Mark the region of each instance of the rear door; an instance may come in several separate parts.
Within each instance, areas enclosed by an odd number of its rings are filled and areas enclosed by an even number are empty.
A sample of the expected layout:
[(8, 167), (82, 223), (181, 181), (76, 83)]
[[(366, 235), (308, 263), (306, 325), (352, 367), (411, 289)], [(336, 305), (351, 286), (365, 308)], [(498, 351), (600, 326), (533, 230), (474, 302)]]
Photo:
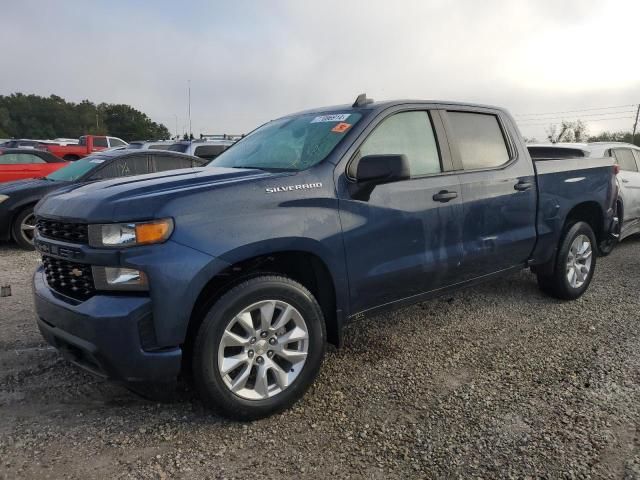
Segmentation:
[[(398, 111), (379, 120), (370, 127), (369, 132), (352, 156), (343, 177), (338, 184), (343, 186), (340, 193), (340, 212), (350, 288), (350, 311), (356, 313), (449, 285), (454, 281), (461, 256), (460, 241), (461, 201), (457, 176), (451, 173), (452, 166), (442, 123), (437, 112), (417, 109), (409, 111)], [(410, 161), (411, 179), (375, 186), (368, 199), (360, 199), (349, 191), (358, 158), (374, 154), (405, 154)], [(438, 200), (440, 192), (449, 192), (449, 198)]]
[(449, 138), (454, 165), (458, 169), (463, 205), (462, 239), (463, 249), (461, 280), (470, 280), (516, 266), (525, 265), (530, 256), (536, 242), (536, 211), (537, 193), (533, 165), (526, 151), (519, 152), (513, 139), (517, 138), (517, 133), (508, 129), (509, 122), (502, 118), (501, 112), (489, 109), (473, 108), (475, 109), (448, 110), (442, 114)]
[(620, 168), (618, 176), (620, 182), (621, 194), (623, 201), (623, 229), (629, 227), (637, 223), (640, 219), (640, 172), (632, 150), (628, 148), (613, 148), (612, 154)]

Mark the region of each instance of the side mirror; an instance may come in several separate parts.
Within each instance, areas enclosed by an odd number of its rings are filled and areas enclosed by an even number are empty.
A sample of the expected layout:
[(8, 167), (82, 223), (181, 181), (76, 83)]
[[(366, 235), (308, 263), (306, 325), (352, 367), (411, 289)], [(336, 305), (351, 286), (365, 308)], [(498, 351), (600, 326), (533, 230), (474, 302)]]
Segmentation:
[(357, 200), (368, 201), (376, 185), (409, 179), (410, 177), (410, 168), (408, 158), (403, 154), (391, 154), (387, 155), (368, 155), (360, 158), (355, 166), (355, 173), (354, 175), (356, 182), (349, 185), (349, 190), (352, 198)]
[(387, 155), (368, 155), (360, 158), (357, 164), (355, 178), (358, 183), (369, 183), (378, 184), (389, 183), (410, 178), (410, 169), (408, 160), (406, 155), (392, 154)]

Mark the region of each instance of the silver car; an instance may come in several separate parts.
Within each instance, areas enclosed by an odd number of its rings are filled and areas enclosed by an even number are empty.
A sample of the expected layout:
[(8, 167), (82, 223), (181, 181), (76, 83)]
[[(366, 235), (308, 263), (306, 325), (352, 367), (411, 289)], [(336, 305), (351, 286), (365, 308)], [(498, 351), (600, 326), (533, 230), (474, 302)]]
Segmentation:
[(623, 239), (640, 232), (640, 148), (632, 144), (619, 142), (597, 142), (588, 144), (591, 156), (598, 157), (610, 156), (614, 158), (620, 170), (617, 176), (619, 192), (618, 209), (618, 215), (621, 226), (619, 240)]

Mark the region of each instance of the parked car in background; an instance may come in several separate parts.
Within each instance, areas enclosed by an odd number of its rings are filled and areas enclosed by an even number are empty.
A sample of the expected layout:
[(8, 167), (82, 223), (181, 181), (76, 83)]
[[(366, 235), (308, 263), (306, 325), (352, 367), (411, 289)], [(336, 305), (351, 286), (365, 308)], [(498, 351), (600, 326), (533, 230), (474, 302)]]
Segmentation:
[(499, 108), (446, 102), (397, 101), (372, 103), (362, 94), (354, 104), (311, 110), (274, 120), (253, 131), (203, 169), (187, 172), (171, 172), (74, 188), (46, 197), (37, 206), (36, 246), (44, 261), (34, 274), (35, 318), (45, 339), (73, 362), (99, 375), (128, 383), (133, 389), (152, 381), (164, 387), (182, 374), (193, 382), (202, 402), (232, 417), (247, 420), (282, 411), (303, 395), (319, 371), (328, 341), (339, 345), (346, 321), (405, 306), (525, 268), (533, 268), (542, 291), (564, 300), (579, 298), (589, 287), (596, 265), (597, 243), (615, 229), (616, 181), (612, 159), (532, 162), (511, 115)]
[(632, 144), (620, 142), (595, 142), (587, 144), (592, 156), (598, 156), (613, 157), (620, 170), (618, 176), (619, 196), (617, 206), (617, 214), (620, 220), (619, 241), (640, 232), (640, 148)]
[(133, 141), (128, 144), (126, 148), (129, 149), (141, 149), (164, 150), (168, 150), (170, 146), (174, 145), (176, 142), (173, 140), (164, 140), (152, 141), (146, 140), (148, 141)]
[(169, 150), (197, 156), (204, 159), (213, 160), (228, 148), (235, 143), (236, 140), (226, 139), (214, 140), (191, 140), (179, 141), (170, 146)]
[(35, 149), (15, 148), (8, 148), (0, 147), (0, 183), (26, 179), (43, 177), (67, 165), (68, 162), (57, 157), (48, 152)]
[(20, 181), (0, 185), (0, 241), (7, 241), (12, 239), (23, 248), (32, 250), (35, 219), (32, 211), (36, 203), (47, 194), (64, 187), (109, 179), (173, 170), (205, 166), (206, 161), (200, 158), (174, 152), (158, 151), (113, 150), (100, 152), (71, 163), (65, 162), (66, 166), (40, 179)]
[(4, 148), (26, 148), (31, 149), (38, 148), (42, 146), (42, 141), (38, 140), (26, 139), (12, 139), (3, 143), (2, 146)]
[(95, 152), (121, 146), (126, 146), (127, 142), (115, 137), (87, 135), (79, 138), (78, 144), (41, 144), (50, 152), (59, 157), (69, 161), (74, 161), (87, 156)]

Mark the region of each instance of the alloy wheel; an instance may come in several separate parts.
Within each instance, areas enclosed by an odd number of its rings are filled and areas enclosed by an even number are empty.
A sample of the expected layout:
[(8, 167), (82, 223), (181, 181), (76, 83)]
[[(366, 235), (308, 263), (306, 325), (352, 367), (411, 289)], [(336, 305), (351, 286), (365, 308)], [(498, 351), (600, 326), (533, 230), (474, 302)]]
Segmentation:
[(29, 243), (29, 244), (33, 244), (36, 225), (36, 216), (32, 213), (25, 217), (22, 221), (20, 225), (20, 233), (25, 241)]
[(592, 260), (592, 247), (591, 242), (586, 235), (578, 235), (573, 241), (568, 253), (566, 268), (566, 274), (569, 285), (573, 288), (580, 288), (586, 281), (591, 270)]
[(236, 395), (246, 400), (262, 400), (275, 396), (289, 387), (295, 380), (303, 369), (307, 357), (309, 342), (309, 335), (306, 322), (298, 310), (289, 303), (279, 300), (265, 300), (246, 307), (229, 321), (222, 335), (218, 350), (218, 370), (227, 388)]

